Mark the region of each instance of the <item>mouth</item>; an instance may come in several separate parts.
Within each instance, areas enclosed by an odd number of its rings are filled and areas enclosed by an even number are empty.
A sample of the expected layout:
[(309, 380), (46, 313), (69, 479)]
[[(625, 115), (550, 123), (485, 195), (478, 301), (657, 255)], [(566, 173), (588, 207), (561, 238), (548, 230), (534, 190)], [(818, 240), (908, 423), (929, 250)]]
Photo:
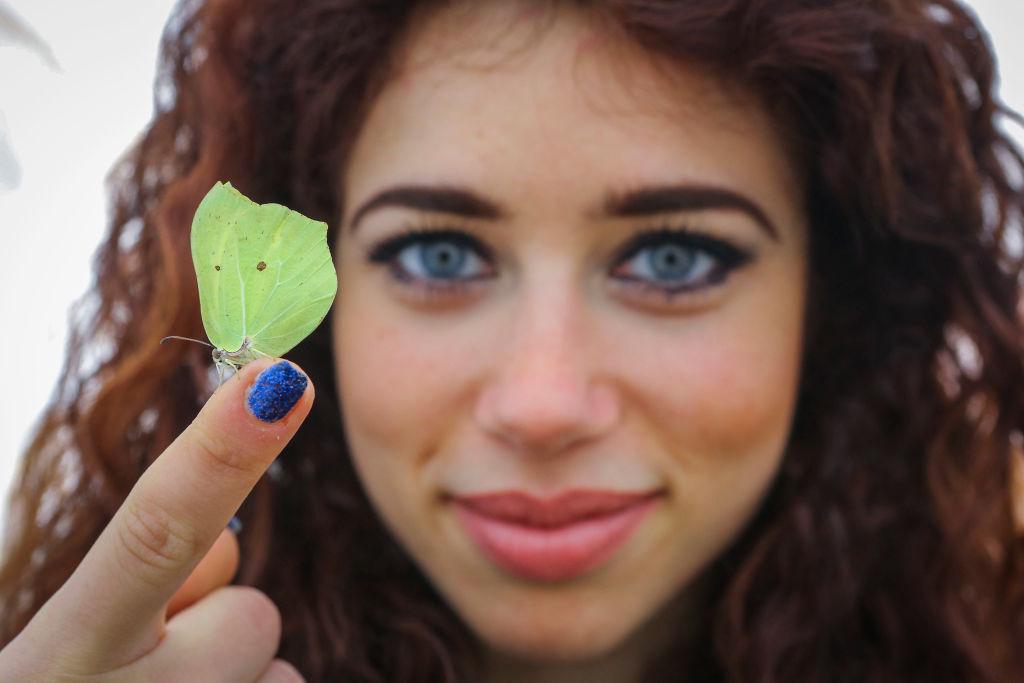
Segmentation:
[(451, 498), (457, 517), (470, 538), (487, 558), (506, 571), (520, 578), (546, 582), (563, 581), (575, 578), (604, 564), (633, 534), (640, 524), (657, 504), (661, 492), (627, 493), (607, 491), (570, 491), (550, 500), (542, 500), (521, 492), (511, 492)]

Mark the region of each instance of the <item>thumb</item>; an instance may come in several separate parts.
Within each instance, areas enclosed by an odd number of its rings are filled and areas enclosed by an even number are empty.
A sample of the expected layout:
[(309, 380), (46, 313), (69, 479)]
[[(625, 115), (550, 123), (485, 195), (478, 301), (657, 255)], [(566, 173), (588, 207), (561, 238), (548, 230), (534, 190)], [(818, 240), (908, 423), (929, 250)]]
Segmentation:
[(166, 610), (166, 619), (198, 601), (217, 588), (228, 585), (237, 571), (240, 556), (237, 538), (230, 528), (225, 528), (210, 549), (169, 601)]

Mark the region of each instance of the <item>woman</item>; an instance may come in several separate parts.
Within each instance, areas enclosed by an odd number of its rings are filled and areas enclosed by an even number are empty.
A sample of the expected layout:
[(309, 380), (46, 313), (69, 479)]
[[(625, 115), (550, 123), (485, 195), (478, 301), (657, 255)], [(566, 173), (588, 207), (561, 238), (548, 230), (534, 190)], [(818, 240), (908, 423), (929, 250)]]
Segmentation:
[[(1024, 546), (1014, 527), (1010, 480), (1022, 429), (1019, 299), (1022, 158), (1002, 130), (990, 48), (969, 13), (953, 2), (383, 2), (220, 0), (182, 6), (168, 29), (154, 123), (112, 177), (116, 214), (99, 258), (95, 313), (80, 322), (60, 391), (24, 462), (3, 575), (4, 681), (93, 675), (108, 680), (331, 681), (913, 681), (1009, 681), (1024, 678)], [(208, 398), (212, 366), (204, 348), (158, 344), (166, 334), (202, 335), (187, 229), (198, 201), (215, 180), (228, 180), (259, 202), (276, 201), (328, 222), (340, 289), (329, 320), (281, 363), (255, 361)], [(240, 557), (225, 524), (241, 501)], [(252, 396), (270, 396), (276, 416), (252, 407)]]

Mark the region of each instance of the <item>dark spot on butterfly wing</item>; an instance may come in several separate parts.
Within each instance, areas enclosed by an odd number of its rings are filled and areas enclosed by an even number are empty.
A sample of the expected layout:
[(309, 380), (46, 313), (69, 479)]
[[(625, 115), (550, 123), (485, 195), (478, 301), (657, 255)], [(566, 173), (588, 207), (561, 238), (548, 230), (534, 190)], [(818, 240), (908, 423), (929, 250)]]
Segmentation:
[(256, 267), (258, 271), (262, 271), (266, 269), (267, 265), (264, 261), (260, 261), (257, 265)]
[(221, 269), (220, 265), (215, 265), (214, 268), (216, 271), (220, 271)]

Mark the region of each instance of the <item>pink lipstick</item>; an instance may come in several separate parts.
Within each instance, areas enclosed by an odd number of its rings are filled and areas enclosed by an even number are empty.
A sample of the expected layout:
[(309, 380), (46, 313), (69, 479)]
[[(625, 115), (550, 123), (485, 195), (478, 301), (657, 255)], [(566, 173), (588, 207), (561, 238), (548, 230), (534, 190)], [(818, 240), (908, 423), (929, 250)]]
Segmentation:
[(630, 493), (573, 489), (546, 501), (522, 492), (506, 492), (452, 498), (457, 516), (471, 538), (489, 559), (514, 575), (538, 581), (560, 581), (576, 577), (603, 564), (631, 535), (656, 504), (659, 492)]

